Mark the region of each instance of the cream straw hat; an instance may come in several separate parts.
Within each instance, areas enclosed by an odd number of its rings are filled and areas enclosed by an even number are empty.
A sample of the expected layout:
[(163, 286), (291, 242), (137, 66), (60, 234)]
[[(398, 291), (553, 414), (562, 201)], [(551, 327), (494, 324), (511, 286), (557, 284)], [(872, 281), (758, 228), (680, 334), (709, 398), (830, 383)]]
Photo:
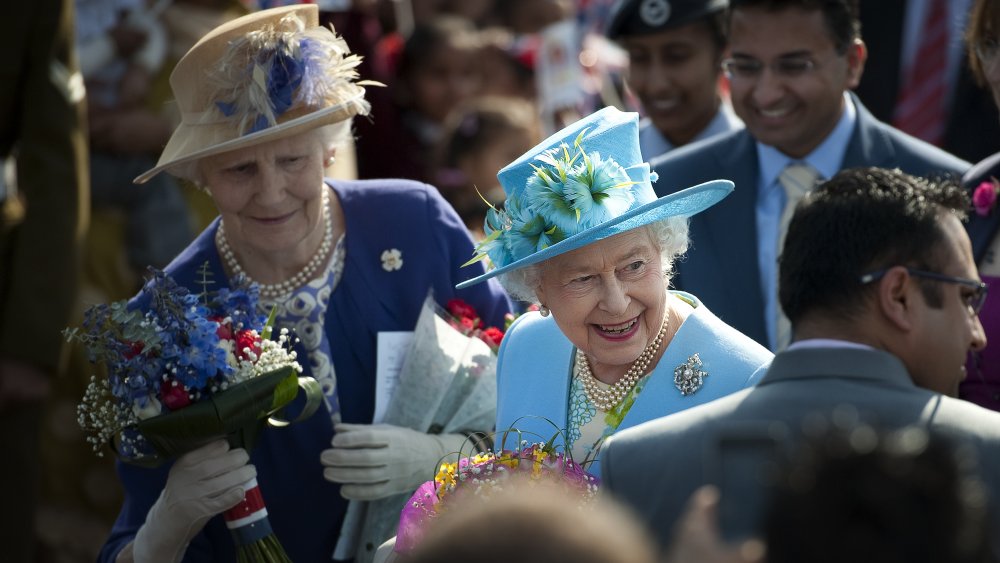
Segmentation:
[(162, 171), (212, 155), (295, 135), (320, 126), (338, 122), (369, 111), (363, 86), (378, 83), (359, 81), (356, 68), (362, 59), (349, 51), (347, 44), (330, 29), (319, 27), (317, 5), (296, 5), (257, 12), (223, 24), (206, 35), (178, 62), (170, 77), (170, 83), (182, 120), (165, 147), (156, 166), (135, 179), (135, 183), (142, 184)]

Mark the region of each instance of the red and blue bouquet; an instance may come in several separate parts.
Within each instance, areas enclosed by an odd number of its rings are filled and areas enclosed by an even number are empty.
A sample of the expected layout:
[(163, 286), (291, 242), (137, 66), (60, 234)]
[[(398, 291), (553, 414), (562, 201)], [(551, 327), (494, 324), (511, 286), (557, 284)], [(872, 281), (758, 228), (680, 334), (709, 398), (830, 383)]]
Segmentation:
[[(239, 277), (232, 286), (209, 291), (213, 283), (206, 264), (199, 272), (202, 292), (193, 293), (156, 269), (143, 287), (144, 308), (132, 307), (125, 301), (92, 306), (86, 311), (82, 327), (65, 330), (66, 339), (84, 344), (90, 360), (106, 371), (103, 377), (93, 376), (78, 407), (78, 420), (99, 456), (108, 445), (123, 462), (153, 467), (224, 436), (232, 446), (251, 450), (265, 425), (284, 426), (290, 423), (277, 417), (303, 388), (307, 400), (296, 421), (312, 415), (322, 399), (316, 380), (299, 376), (302, 370), (291, 347), (291, 337), (284, 329), (272, 340), (273, 317), (260, 313), (258, 288)], [(255, 538), (238, 546), (242, 561), (288, 561), (274, 534), (256, 534), (253, 529), (270, 531), (259, 487), (250, 482), (244, 501), (224, 515), (236, 538)]]

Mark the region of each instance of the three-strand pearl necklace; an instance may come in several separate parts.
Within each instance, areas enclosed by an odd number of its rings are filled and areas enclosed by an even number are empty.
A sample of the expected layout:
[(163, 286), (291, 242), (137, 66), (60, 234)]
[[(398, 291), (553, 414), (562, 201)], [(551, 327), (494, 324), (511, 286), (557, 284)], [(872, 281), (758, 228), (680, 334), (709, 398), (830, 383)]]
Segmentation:
[(319, 269), (325, 262), (333, 245), (333, 228), (329, 206), (329, 190), (324, 187), (322, 194), (322, 206), (321, 219), (324, 224), (324, 235), (318, 250), (309, 261), (304, 268), (286, 280), (273, 284), (264, 284), (257, 282), (247, 274), (237, 260), (228, 242), (224, 228), (224, 223), (220, 222), (215, 238), (217, 247), (227, 266), (234, 276), (243, 275), (250, 283), (258, 283), (261, 298), (274, 299), (287, 295), (313, 279)]
[(606, 388), (602, 388), (601, 384), (592, 373), (589, 362), (582, 350), (577, 349), (576, 360), (583, 386), (589, 400), (599, 409), (606, 412), (617, 406), (633, 388), (640, 378), (644, 376), (650, 363), (657, 353), (665, 336), (669, 321), (665, 318), (659, 331), (651, 343), (647, 346), (620, 380)]

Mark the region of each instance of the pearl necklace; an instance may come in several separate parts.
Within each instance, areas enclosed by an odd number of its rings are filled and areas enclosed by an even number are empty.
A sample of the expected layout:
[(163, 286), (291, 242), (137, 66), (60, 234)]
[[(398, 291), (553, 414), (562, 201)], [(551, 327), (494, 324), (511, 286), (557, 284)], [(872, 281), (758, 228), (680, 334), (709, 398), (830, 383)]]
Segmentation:
[(224, 228), (224, 223), (220, 222), (215, 239), (217, 247), (227, 266), (234, 276), (243, 275), (250, 283), (258, 283), (261, 298), (275, 299), (286, 295), (310, 281), (328, 257), (333, 243), (333, 228), (330, 214), (328, 189), (324, 188), (322, 195), (322, 212), (321, 219), (324, 224), (324, 235), (317, 253), (312, 257), (303, 269), (284, 281), (274, 284), (263, 284), (257, 282), (247, 274), (239, 263), (227, 240)]
[(591, 403), (599, 409), (606, 412), (611, 410), (619, 404), (632, 389), (641, 377), (645, 375), (649, 364), (658, 351), (667, 331), (668, 322), (666, 317), (658, 333), (651, 344), (647, 346), (624, 375), (623, 377), (606, 389), (601, 387), (600, 383), (592, 373), (589, 362), (586, 356), (581, 350), (577, 349), (576, 360), (580, 378), (587, 396)]

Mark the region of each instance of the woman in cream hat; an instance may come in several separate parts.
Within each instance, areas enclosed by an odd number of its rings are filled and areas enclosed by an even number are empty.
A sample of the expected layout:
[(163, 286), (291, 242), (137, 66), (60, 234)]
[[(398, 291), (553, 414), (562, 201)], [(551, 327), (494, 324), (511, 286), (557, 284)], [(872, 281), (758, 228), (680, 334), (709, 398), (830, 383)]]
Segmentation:
[[(442, 454), (459, 449), (465, 435), (430, 435), (387, 425), (371, 425), (374, 410), (376, 342), (379, 332), (412, 330), (429, 291), (441, 302), (457, 296), (472, 304), (487, 323), (500, 324), (511, 304), (496, 284), (465, 291), (453, 290), (473, 245), (460, 219), (431, 186), (398, 180), (342, 182), (323, 179), (339, 141), (349, 135), (352, 116), (369, 112), (362, 83), (356, 82), (358, 59), (331, 30), (319, 27), (316, 5), (303, 5), (263, 11), (234, 20), (210, 32), (177, 64), (170, 81), (183, 120), (165, 148), (156, 167), (136, 179), (139, 184), (164, 171), (188, 178), (206, 189), (220, 212), (219, 217), (166, 269), (170, 276), (196, 293), (206, 264), (217, 289), (240, 274), (259, 284), (263, 304), (277, 306), (277, 325), (295, 330), (299, 362), (322, 386), (327, 409), (281, 432), (264, 432), (251, 454), (217, 442), (185, 455), (170, 467), (150, 469), (120, 464), (119, 472), (125, 491), (124, 507), (100, 556), (100, 561), (234, 561), (233, 542), (219, 514), (242, 499), (244, 486), (255, 474), (262, 483), (271, 525), (292, 561), (329, 561), (339, 537), (347, 503), (344, 497), (367, 500), (411, 490), (428, 477)], [(140, 293), (133, 305), (147, 307), (148, 297)], [(400, 443), (410, 446), (408, 457), (400, 457)], [(329, 449), (336, 436), (340, 446)]]

